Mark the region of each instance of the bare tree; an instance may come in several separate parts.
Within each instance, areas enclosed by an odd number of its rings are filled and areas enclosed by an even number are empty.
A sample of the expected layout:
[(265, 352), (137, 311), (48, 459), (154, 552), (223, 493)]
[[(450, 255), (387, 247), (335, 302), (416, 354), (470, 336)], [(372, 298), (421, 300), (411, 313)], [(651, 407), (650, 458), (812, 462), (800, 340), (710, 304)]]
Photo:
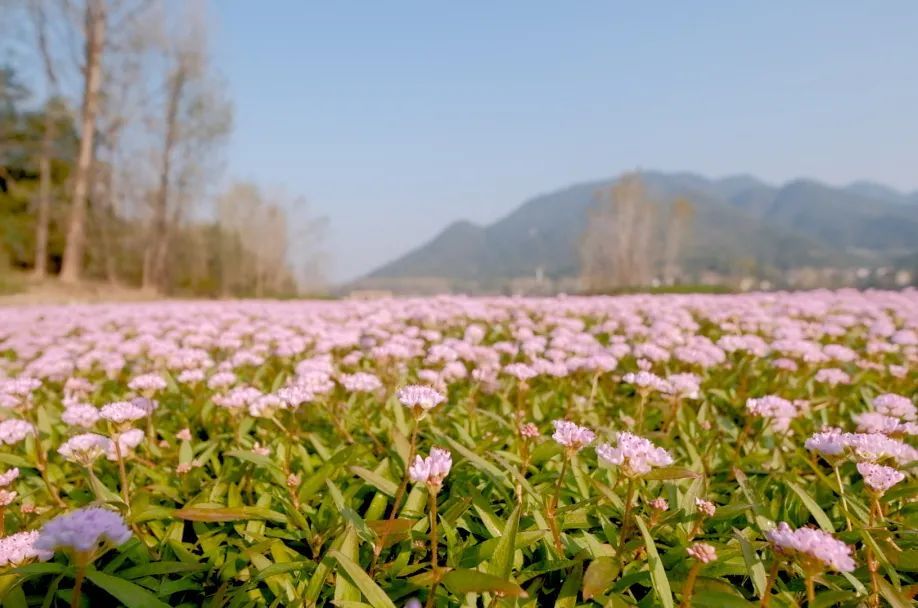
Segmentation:
[(260, 297), (288, 292), (298, 288), (316, 292), (321, 284), (322, 255), (319, 246), (326, 224), (325, 219), (310, 216), (303, 199), (292, 199), (281, 191), (276, 190), (266, 193), (252, 183), (239, 182), (232, 185), (218, 198), (218, 219), (220, 231), (221, 292), (223, 296), (238, 295), (252, 295)]
[(165, 74), (161, 107), (161, 127), (162, 139), (159, 145), (157, 181), (152, 197), (149, 237), (145, 251), (142, 284), (146, 290), (163, 291), (166, 286), (166, 275), (170, 237), (188, 211), (182, 202), (193, 200), (192, 191), (201, 190), (214, 166), (207, 161), (225, 141), (231, 125), (231, 106), (223, 94), (223, 83), (210, 72), (207, 53), (206, 30), (203, 19), (192, 15), (188, 29), (162, 41)]
[(46, 83), (48, 88), (48, 102), (45, 106), (39, 160), (39, 189), (36, 224), (34, 264), (33, 275), (38, 279), (44, 279), (47, 273), (48, 243), (50, 215), (52, 203), (52, 187), (51, 164), (54, 151), (56, 112), (58, 105), (55, 100), (59, 90), (58, 80), (55, 68), (55, 60), (50, 50), (48, 21), (43, 0), (31, 0), (29, 7), (38, 48), (44, 70)]
[(581, 240), (581, 263), (584, 286), (590, 290), (598, 290), (645, 285), (651, 281), (656, 264), (654, 237), (656, 232), (657, 206), (648, 196), (642, 181), (637, 173), (625, 174), (611, 186), (597, 193), (597, 202), (590, 211), (587, 228)]
[(673, 284), (678, 280), (680, 273), (679, 260), (693, 221), (695, 210), (691, 202), (683, 197), (679, 197), (670, 205), (667, 221), (663, 252), (664, 258), (663, 276), (666, 284)]
[(102, 78), (102, 68), (106, 29), (107, 7), (104, 0), (86, 0), (84, 20), (85, 39), (83, 75), (84, 82), (80, 128), (80, 142), (78, 156), (73, 179), (73, 190), (67, 239), (60, 278), (62, 282), (75, 283), (80, 280), (86, 242), (86, 222), (87, 196), (90, 185), (96, 127), (96, 119), (99, 107), (99, 94)]

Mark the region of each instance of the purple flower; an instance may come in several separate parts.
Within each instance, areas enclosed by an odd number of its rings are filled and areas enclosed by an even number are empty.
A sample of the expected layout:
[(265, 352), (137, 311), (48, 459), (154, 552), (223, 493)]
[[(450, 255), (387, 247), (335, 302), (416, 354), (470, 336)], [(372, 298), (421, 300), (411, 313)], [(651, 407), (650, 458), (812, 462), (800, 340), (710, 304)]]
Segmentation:
[(102, 507), (88, 507), (57, 516), (42, 527), (33, 545), (38, 551), (53, 552), (59, 550), (72, 550), (79, 553), (87, 553), (107, 544), (118, 547), (131, 537), (131, 533), (120, 514)]

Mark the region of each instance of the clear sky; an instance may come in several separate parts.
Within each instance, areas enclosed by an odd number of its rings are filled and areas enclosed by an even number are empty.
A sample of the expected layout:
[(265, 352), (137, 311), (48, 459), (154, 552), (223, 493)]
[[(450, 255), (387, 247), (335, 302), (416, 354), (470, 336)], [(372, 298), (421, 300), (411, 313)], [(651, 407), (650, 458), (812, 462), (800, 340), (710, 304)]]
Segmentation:
[(236, 128), (229, 155), (229, 174), (301, 195), (331, 222), (326, 248), (332, 259), (332, 279), (351, 279), (429, 239), (454, 219), (492, 222), (535, 194), (637, 168), (698, 172), (713, 177), (745, 172), (775, 183), (803, 175), (838, 185), (866, 177), (904, 190), (918, 189), (918, 2), (652, 2), (426, 1), (334, 2), (214, 0), (216, 60), (228, 80), (236, 106)]

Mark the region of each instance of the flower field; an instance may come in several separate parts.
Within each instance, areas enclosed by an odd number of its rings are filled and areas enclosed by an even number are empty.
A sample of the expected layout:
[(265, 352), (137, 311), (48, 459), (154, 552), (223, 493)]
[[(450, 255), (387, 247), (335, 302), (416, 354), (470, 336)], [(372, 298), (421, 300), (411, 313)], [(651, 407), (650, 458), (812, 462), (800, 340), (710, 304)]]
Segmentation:
[(188, 607), (303, 606), (611, 606), (674, 607), (913, 606), (918, 588), (918, 502), (915, 395), (918, 384), (918, 292), (825, 292), (778, 294), (397, 300), (320, 302), (182, 302), (0, 309), (0, 595), (3, 608), (70, 606)]

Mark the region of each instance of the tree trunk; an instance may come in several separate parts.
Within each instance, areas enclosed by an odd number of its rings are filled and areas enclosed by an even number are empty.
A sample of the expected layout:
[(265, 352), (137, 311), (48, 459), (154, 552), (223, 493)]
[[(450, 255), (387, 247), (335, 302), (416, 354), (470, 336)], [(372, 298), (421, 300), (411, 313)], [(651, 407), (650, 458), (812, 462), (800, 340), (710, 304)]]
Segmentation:
[(81, 124), (79, 153), (73, 181), (73, 193), (69, 224), (62, 268), (60, 277), (62, 282), (73, 284), (79, 282), (80, 278), (85, 247), (87, 199), (92, 166), (96, 117), (99, 103), (99, 93), (102, 76), (102, 59), (106, 22), (104, 0), (87, 0), (86, 9), (86, 31), (84, 88)]
[(41, 55), (49, 92), (44, 114), (42, 139), (40, 151), (39, 166), (40, 179), (35, 240), (34, 275), (36, 279), (44, 279), (47, 274), (48, 240), (52, 191), (52, 159), (54, 148), (56, 109), (54, 97), (58, 89), (58, 83), (47, 35), (47, 20), (41, 3), (35, 2), (32, 6), (38, 49)]
[(150, 264), (146, 264), (143, 279), (143, 289), (162, 292), (166, 265), (168, 242), (168, 205), (170, 189), (172, 152), (176, 142), (179, 105), (185, 82), (185, 74), (183, 66), (179, 66), (170, 81), (169, 97), (166, 110), (166, 128), (159, 185), (155, 196), (148, 255)]
[(53, 150), (54, 126), (54, 117), (50, 103), (46, 108), (44, 117), (43, 132), (39, 165), (40, 179), (35, 240), (34, 277), (38, 279), (45, 279), (47, 272), (48, 244), (52, 186), (51, 179), (51, 158)]

